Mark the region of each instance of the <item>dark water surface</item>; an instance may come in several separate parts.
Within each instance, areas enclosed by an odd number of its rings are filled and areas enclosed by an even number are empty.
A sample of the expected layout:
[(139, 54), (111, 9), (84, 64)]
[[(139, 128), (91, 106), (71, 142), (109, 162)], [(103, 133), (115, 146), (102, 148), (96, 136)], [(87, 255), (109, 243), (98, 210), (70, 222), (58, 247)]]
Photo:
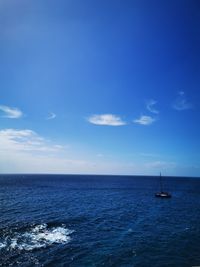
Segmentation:
[(60, 175), (0, 175), (0, 266), (69, 266), (73, 267), (78, 266), (115, 266), (156, 267), (179, 267), (200, 266), (200, 178), (164, 178), (165, 187), (174, 195), (171, 199), (163, 199), (155, 198), (154, 194), (158, 189), (158, 178), (151, 177), (123, 176), (90, 176)]

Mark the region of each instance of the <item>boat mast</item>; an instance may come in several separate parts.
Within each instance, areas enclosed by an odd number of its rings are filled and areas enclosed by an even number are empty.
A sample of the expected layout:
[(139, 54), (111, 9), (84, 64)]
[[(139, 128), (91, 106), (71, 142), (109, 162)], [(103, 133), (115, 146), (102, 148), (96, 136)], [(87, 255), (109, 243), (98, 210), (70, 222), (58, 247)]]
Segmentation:
[(162, 193), (163, 191), (163, 185), (162, 181), (161, 172), (160, 173), (160, 189)]

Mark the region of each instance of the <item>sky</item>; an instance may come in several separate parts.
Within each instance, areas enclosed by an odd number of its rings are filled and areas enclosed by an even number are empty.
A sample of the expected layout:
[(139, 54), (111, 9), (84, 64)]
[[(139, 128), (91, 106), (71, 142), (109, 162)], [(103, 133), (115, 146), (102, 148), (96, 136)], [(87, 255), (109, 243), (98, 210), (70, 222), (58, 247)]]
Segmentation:
[(198, 0), (156, 0), (83, 0), (0, 0), (0, 173), (46, 173), (79, 174), (157, 175), (161, 172), (165, 175), (200, 177), (200, 33), (200, 4)]

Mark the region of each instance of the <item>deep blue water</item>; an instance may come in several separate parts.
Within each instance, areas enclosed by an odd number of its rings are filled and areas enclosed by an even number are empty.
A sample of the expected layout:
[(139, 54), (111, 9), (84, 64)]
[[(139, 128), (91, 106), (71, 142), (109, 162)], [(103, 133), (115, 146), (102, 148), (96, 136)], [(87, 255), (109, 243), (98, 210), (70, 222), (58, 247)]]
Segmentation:
[(164, 186), (174, 196), (170, 199), (163, 199), (155, 198), (154, 194), (158, 189), (158, 178), (154, 177), (120, 176), (86, 176), (64, 175), (0, 175), (0, 266), (69, 266), (73, 267), (96, 266), (179, 267), (200, 266), (200, 179), (175, 177), (164, 178)]

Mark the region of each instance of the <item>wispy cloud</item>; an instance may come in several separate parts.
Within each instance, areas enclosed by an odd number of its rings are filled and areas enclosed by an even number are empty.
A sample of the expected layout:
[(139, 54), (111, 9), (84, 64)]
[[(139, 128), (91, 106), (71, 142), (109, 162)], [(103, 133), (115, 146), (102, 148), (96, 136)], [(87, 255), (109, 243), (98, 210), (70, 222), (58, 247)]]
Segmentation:
[(145, 164), (146, 167), (150, 168), (159, 169), (157, 170), (165, 169), (169, 169), (174, 168), (178, 165), (174, 162), (162, 161), (153, 161), (155, 162), (150, 162)]
[(104, 155), (100, 153), (99, 152), (96, 156), (100, 158), (102, 158)]
[(121, 126), (126, 124), (126, 122), (125, 122), (118, 116), (111, 114), (103, 114), (101, 115), (93, 115), (88, 118), (88, 121), (93, 124), (99, 125), (116, 126)]
[(152, 116), (141, 115), (140, 118), (134, 120), (133, 122), (138, 124), (145, 125), (149, 125), (153, 123), (154, 121), (155, 123), (155, 118), (151, 117)]
[(159, 157), (159, 154), (151, 153), (140, 153), (140, 156), (145, 157), (146, 157), (149, 158), (147, 157), (152, 158)]
[(94, 155), (90, 156), (82, 155), (82, 160), (80, 157), (82, 151), (75, 151), (73, 148), (70, 152), (68, 147), (57, 145), (43, 137), (42, 137), (35, 132), (29, 129), (17, 130), (19, 129), (2, 129), (0, 132), (0, 168), (2, 173), (72, 173), (76, 174), (78, 173), (93, 174), (115, 174), (133, 173), (132, 167), (127, 164), (119, 162), (105, 160), (101, 154), (95, 159)]
[(23, 114), (21, 110), (17, 108), (13, 107), (6, 106), (4, 105), (0, 105), (0, 111), (4, 112), (3, 113), (3, 115), (1, 115), (1, 117), (15, 119), (22, 117)]
[[(25, 129), (21, 130), (17, 129), (2, 129), (0, 132), (0, 168), (2, 172), (17, 173), (78, 173), (80, 169), (81, 171), (86, 172), (90, 167), (90, 171), (92, 174), (91, 167), (91, 163), (85, 159), (83, 160), (72, 157), (73, 151), (69, 153), (68, 146), (55, 144), (49, 140), (39, 135), (35, 132), (29, 129)], [(70, 157), (66, 155), (70, 153)]]
[(46, 119), (49, 120), (51, 120), (56, 118), (56, 114), (52, 112), (51, 111)]
[(154, 107), (157, 102), (158, 101), (156, 101), (152, 99), (151, 99), (147, 101), (146, 106), (147, 110), (148, 110), (152, 113), (157, 114), (160, 112), (158, 110), (154, 108)]
[(48, 139), (29, 129), (0, 129), (0, 169), (2, 173), (60, 173), (65, 174), (67, 173), (82, 174), (142, 174), (153, 175), (160, 172), (160, 170), (167, 170), (167, 175), (174, 175), (178, 171), (185, 175), (186, 173), (190, 173), (198, 168), (198, 165), (191, 168), (177, 165), (175, 162), (158, 160), (154, 160), (147, 162), (134, 161), (124, 161), (121, 155), (117, 161), (115, 155), (113, 159), (109, 159), (104, 155), (100, 154), (95, 157), (94, 154), (90, 155), (80, 150), (76, 151), (74, 147), (70, 151), (70, 147), (56, 144)]
[(60, 151), (64, 148), (62, 146), (53, 144), (48, 141), (40, 136), (35, 132), (31, 130), (27, 129), (22, 130), (10, 129), (2, 129), (4, 130), (0, 130), (0, 140), (1, 150), (22, 151), (20, 152), (29, 151), (35, 152), (33, 151), (44, 152), (55, 152)]
[(178, 96), (174, 102), (172, 106), (175, 110), (181, 111), (186, 110), (193, 108), (193, 105), (189, 102), (188, 101), (186, 97), (184, 92), (183, 91), (179, 91), (181, 92), (178, 92)]

